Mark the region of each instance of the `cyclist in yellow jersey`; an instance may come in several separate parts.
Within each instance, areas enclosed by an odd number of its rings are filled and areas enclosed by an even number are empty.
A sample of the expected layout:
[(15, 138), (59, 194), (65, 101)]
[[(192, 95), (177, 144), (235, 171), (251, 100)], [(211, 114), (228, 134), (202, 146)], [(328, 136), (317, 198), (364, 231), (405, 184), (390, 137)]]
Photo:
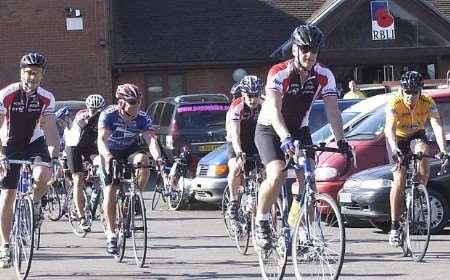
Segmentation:
[[(415, 71), (409, 71), (402, 75), (400, 82), (401, 86), (400, 93), (391, 99), (388, 104), (386, 110), (386, 121), (385, 134), (391, 149), (394, 161), (400, 162), (401, 166), (399, 170), (393, 172), (393, 183), (390, 195), (391, 215), (391, 229), (389, 237), (389, 243), (396, 247), (400, 245), (400, 241), (399, 220), (401, 208), (401, 201), (406, 182), (406, 174), (407, 162), (404, 155), (410, 152), (410, 144), (412, 140), (417, 140), (414, 149), (415, 153), (419, 151), (429, 154), (429, 148), (424, 127), (427, 120), (429, 119), (437, 141), (440, 150), (439, 157), (444, 164), (447, 164), (449, 157), (446, 150), (445, 136), (441, 119), (436, 105), (432, 98), (421, 94), (423, 85), (423, 80), (421, 74)], [(426, 185), (429, 174), (428, 160), (424, 159), (419, 162), (419, 177), (422, 184)]]

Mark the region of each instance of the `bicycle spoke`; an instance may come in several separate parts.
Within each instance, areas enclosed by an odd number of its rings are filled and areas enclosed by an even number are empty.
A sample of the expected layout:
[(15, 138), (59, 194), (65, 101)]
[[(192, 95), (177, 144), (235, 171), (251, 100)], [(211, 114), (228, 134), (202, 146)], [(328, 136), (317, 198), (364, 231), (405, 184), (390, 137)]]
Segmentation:
[(132, 235), (133, 247), (135, 258), (136, 263), (139, 267), (143, 267), (145, 263), (147, 251), (147, 230), (146, 211), (144, 201), (140, 193), (136, 193), (134, 197), (134, 204), (131, 208), (131, 223), (130, 228)]

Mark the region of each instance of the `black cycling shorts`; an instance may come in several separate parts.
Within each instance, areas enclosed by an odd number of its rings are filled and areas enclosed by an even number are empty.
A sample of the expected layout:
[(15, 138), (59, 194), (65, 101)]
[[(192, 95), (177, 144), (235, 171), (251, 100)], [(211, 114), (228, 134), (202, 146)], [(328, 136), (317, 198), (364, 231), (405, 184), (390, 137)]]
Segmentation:
[[(411, 149), (410, 146), (412, 141), (417, 139), (422, 141), (426, 144), (428, 144), (428, 141), (426, 135), (425, 130), (420, 130), (409, 136), (405, 137), (398, 137), (397, 135), (397, 144), (400, 150), (404, 155), (409, 154), (411, 153)], [(402, 161), (401, 165), (404, 166), (408, 166), (408, 161), (406, 158)]]
[[(40, 137), (31, 143), (24, 145), (12, 144), (3, 147), (5, 155), (8, 159), (23, 160), (32, 160), (33, 164), (40, 165), (50, 166), (51, 159), (49, 153), (47, 144), (44, 137)], [(16, 164), (11, 164), (9, 169), (8, 169), (5, 177), (1, 180), (0, 185), (2, 189), (16, 189), (18, 184), (21, 166)]]
[[(112, 154), (114, 159), (119, 160), (125, 160), (130, 161), (136, 154), (141, 153), (145, 153), (145, 149), (137, 144), (135, 144), (124, 150), (110, 150), (111, 154)], [(103, 183), (103, 186), (108, 186), (112, 184), (113, 182), (111, 174), (111, 166), (108, 167), (110, 167), (109, 174), (106, 173), (105, 164), (105, 160), (103, 156), (100, 156), (101, 161), (100, 164), (100, 177)], [(114, 182), (115, 185), (119, 182)]]
[(83, 160), (86, 161), (91, 161), (90, 156), (92, 155), (96, 155), (98, 154), (98, 150), (96, 145), (92, 145), (91, 147), (75, 146), (67, 146), (66, 145), (65, 150), (67, 157), (67, 163), (68, 167), (72, 173), (79, 173), (84, 171), (83, 168)]
[[(255, 143), (259, 153), (262, 162), (265, 166), (272, 161), (277, 160), (284, 160), (285, 156), (283, 152), (280, 147), (281, 141), (272, 126), (268, 126), (262, 125), (258, 123), (256, 127), (255, 134)], [(310, 136), (309, 128), (305, 126), (299, 129), (296, 129), (289, 131), (291, 133), (291, 137), (296, 140), (300, 140), (302, 144), (307, 145), (311, 145), (312, 143), (311, 134)], [(314, 159), (314, 152), (308, 154), (308, 158)]]

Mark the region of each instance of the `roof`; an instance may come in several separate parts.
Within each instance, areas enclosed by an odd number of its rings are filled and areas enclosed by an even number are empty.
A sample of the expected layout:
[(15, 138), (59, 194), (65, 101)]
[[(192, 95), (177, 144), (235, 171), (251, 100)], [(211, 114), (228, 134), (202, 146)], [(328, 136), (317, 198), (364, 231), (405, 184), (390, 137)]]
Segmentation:
[(213, 0), (143, 0), (123, 1), (115, 0), (112, 7), (113, 19), (113, 63), (115, 67), (133, 64), (140, 65), (171, 64), (190, 63), (194, 64), (215, 62), (220, 64), (233, 62), (252, 61), (268, 61), (271, 53), (284, 41), (289, 37), (292, 30), (306, 19), (327, 0), (273, 0), (229, 0), (225, 1)]

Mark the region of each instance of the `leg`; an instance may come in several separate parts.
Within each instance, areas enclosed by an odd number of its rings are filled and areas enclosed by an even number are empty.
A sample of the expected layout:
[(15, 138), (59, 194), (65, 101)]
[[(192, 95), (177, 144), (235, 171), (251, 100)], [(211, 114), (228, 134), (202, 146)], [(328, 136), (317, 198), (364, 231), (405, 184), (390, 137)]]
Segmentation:
[(284, 167), (285, 163), (280, 160), (275, 160), (266, 165), (266, 173), (267, 177), (262, 183), (259, 192), (259, 199), (258, 214), (264, 215), (268, 214), (272, 206), (278, 198), (279, 192), (281, 186), (284, 182), (286, 177), (286, 173), (281, 171)]
[(51, 171), (49, 167), (42, 165), (37, 165), (33, 167), (33, 177), (34, 181), (33, 192), (33, 201), (36, 202), (40, 201), (41, 197), (46, 194), (49, 186), (48, 183), (50, 181), (51, 177)]
[(85, 215), (84, 206), (85, 208), (85, 201), (84, 192), (85, 185), (83, 173), (74, 173), (73, 175), (72, 173), (73, 185), (73, 193), (74, 201), (79, 217), (84, 217)]
[(241, 177), (239, 173), (241, 171), (239, 165), (238, 165), (235, 157), (229, 159), (228, 164), (229, 169), (228, 178), (228, 182), (230, 193), (230, 198), (228, 210), (228, 213), (232, 221), (236, 221), (238, 219), (239, 197), (239, 191), (238, 189), (241, 184)]
[(14, 201), (16, 197), (16, 189), (2, 189), (0, 196), (0, 245), (8, 244), (13, 221)]
[[(137, 178), (138, 186), (141, 191), (144, 191), (146, 185), (148, 181), (150, 174), (150, 169), (146, 168), (139, 168), (137, 171)], [(147, 155), (143, 153), (137, 153), (139, 154), (132, 155), (131, 159), (133, 163), (133, 164), (137, 164), (148, 165), (149, 163), (149, 159)]]
[(393, 178), (394, 178), (390, 194), (391, 216), (391, 220), (392, 222), (391, 227), (391, 231), (389, 239), (389, 243), (394, 246), (400, 246), (399, 240), (400, 236), (399, 227), (399, 220), (401, 212), (401, 208), (402, 204), (401, 201), (403, 197), (403, 192), (405, 187), (406, 181), (406, 168), (401, 165), (400, 170), (393, 172)]
[[(423, 158), (418, 164), (418, 168), (419, 180), (426, 188), (428, 180), (430, 171), (429, 162), (428, 158)], [(418, 140), (415, 147), (415, 152), (421, 152), (425, 154), (429, 154), (429, 147), (424, 141)]]

